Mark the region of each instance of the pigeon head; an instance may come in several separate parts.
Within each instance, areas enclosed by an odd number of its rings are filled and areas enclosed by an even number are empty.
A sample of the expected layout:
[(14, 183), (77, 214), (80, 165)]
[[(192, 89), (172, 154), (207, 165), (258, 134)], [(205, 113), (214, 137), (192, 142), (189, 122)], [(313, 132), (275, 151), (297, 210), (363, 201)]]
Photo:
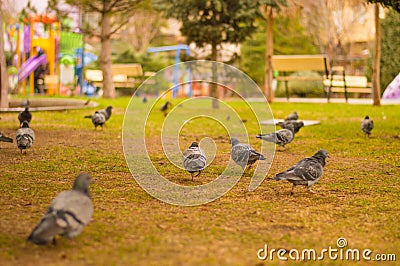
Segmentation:
[(76, 178), (74, 182), (73, 189), (81, 192), (89, 196), (90, 198), (89, 190), (89, 186), (91, 182), (92, 184), (92, 178), (89, 174), (85, 173), (80, 173)]
[(189, 146), (192, 147), (199, 147), (198, 143), (196, 142), (191, 142), (193, 143)]
[(231, 137), (230, 142), (232, 145), (233, 146), (234, 146), (240, 143), (238, 139), (234, 138), (232, 138)]
[(22, 128), (29, 128), (29, 122), (27, 121), (23, 121), (21, 127)]
[(328, 151), (327, 151), (323, 149), (320, 150), (312, 156), (315, 158), (324, 166), (325, 164), (325, 159), (330, 156), (329, 155)]
[(111, 112), (113, 107), (111, 105), (107, 107), (106, 110), (107, 114), (111, 114)]
[(369, 119), (369, 118), (368, 114), (366, 117), (365, 115), (365, 119)]

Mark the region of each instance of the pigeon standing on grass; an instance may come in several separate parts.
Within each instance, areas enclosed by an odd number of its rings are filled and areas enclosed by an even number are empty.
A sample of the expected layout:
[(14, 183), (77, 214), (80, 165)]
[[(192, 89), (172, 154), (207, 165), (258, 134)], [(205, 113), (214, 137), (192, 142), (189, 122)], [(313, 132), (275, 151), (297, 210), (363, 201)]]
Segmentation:
[(13, 139), (8, 137), (7, 137), (0, 132), (0, 141), (4, 142), (8, 142), (12, 143), (13, 141)]
[(35, 139), (35, 135), (34, 131), (30, 128), (29, 129), (29, 124), (27, 121), (23, 121), (22, 124), (21, 128), (19, 128), (16, 132), (16, 141), (17, 145), (21, 152), (21, 154), (24, 149), (25, 151), (26, 154), (26, 149), (30, 148), (32, 146)]
[(163, 116), (167, 116), (169, 107), (172, 105), (171, 102), (168, 101), (166, 102), (160, 107), (160, 111), (165, 115)]
[(297, 119), (299, 118), (297, 113), (295, 110), (293, 113), (289, 114), (287, 118), (286, 117), (285, 121), (295, 120), (299, 120)]
[(294, 194), (294, 189), (296, 185), (300, 185), (307, 186), (309, 192), (315, 194), (311, 189), (312, 185), (318, 181), (321, 177), (323, 173), (323, 168), (326, 164), (325, 159), (330, 156), (326, 150), (320, 150), (311, 157), (305, 158), (301, 160), (291, 167), (285, 171), (277, 174), (274, 178), (276, 180), (287, 180), (293, 184), (291, 192), (291, 195)]
[(30, 123), (32, 119), (32, 114), (29, 110), (29, 106), (26, 106), (24, 111), (23, 111), (18, 114), (18, 118), (20, 123), (20, 126), (24, 121), (28, 121), (26, 122)]
[(374, 124), (372, 120), (371, 121), (368, 115), (362, 120), (361, 124), (361, 128), (365, 135), (369, 137), (374, 126)]
[(255, 138), (259, 138), (269, 142), (275, 143), (280, 146), (284, 148), (285, 148), (285, 145), (293, 141), (294, 137), (294, 128), (293, 124), (287, 124), (286, 128), (284, 129), (279, 130), (275, 132), (266, 134), (260, 134)]
[(282, 129), (286, 129), (289, 124), (292, 124), (294, 129), (294, 134), (298, 133), (301, 128), (304, 127), (304, 122), (302, 121), (286, 120), (283, 122), (278, 122), (277, 125), (279, 125)]
[[(205, 168), (206, 166), (206, 156), (204, 150), (199, 147), (197, 142), (193, 142), (188, 149), (186, 149), (183, 153), (183, 161), (185, 169), (191, 174), (192, 180), (193, 182), (194, 178), (194, 177), (198, 177)], [(194, 172), (198, 172), (198, 174), (194, 176)]]
[(107, 120), (111, 117), (112, 111), (112, 106), (108, 106), (106, 109), (102, 109), (97, 111), (92, 115), (88, 115), (83, 118), (91, 118), (92, 122), (95, 127), (96, 130), (97, 126), (101, 126), (103, 129), (103, 126)]
[(256, 151), (249, 145), (240, 143), (238, 139), (232, 137), (230, 141), (232, 145), (231, 152), (231, 157), (235, 163), (242, 167), (243, 171), (248, 164), (250, 168), (257, 160), (266, 160), (266, 158), (261, 154)]
[(38, 245), (44, 245), (53, 242), (55, 245), (55, 237), (58, 235), (69, 238), (73, 238), (79, 235), (85, 226), (90, 222), (93, 212), (93, 206), (89, 191), (89, 186), (92, 181), (91, 176), (85, 173), (81, 173), (76, 178), (72, 190), (62, 192), (55, 197), (38, 225), (33, 229), (32, 233), (28, 236), (27, 240)]

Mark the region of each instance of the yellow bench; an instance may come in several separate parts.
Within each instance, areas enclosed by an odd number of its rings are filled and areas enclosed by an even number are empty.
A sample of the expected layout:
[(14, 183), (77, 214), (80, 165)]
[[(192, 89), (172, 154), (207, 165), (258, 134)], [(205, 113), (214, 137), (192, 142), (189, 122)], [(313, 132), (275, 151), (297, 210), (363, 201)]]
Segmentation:
[[(286, 98), (289, 99), (289, 94), (288, 81), (322, 81), (329, 76), (327, 60), (327, 56), (323, 54), (318, 55), (274, 55), (272, 58), (272, 66), (274, 71), (282, 72), (283, 75), (275, 77), (276, 80), (285, 82)], [(306, 70), (322, 72), (322, 76), (291, 76), (287, 75), (291, 72), (304, 71)]]
[[(361, 76), (345, 75), (344, 67), (340, 66), (335, 66), (337, 67), (332, 67), (332, 75), (329, 76), (329, 78), (325, 79), (324, 82), (325, 89), (328, 94), (328, 100), (330, 99), (331, 93), (344, 93), (347, 103), (348, 99), (348, 93), (361, 94), (371, 94), (373, 93), (371, 84), (370, 84), (365, 76)], [(342, 75), (334, 75), (335, 72), (340, 72)]]
[[(119, 88), (133, 88), (141, 82), (141, 79), (135, 79), (143, 75), (141, 64), (113, 64), (112, 67), (113, 79), (114, 87)], [(101, 70), (91, 70), (89, 69), (85, 71), (85, 76), (86, 80), (87, 80), (93, 84), (93, 86), (103, 88), (103, 75)]]

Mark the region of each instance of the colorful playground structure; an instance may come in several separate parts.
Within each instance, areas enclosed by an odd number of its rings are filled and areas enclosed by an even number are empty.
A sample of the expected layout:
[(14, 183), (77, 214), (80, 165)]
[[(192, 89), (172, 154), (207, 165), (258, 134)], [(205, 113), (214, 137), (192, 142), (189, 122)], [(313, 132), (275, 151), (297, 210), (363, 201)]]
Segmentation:
[(16, 44), (16, 57), (13, 62), (18, 72), (17, 76), (20, 86), (22, 95), (38, 93), (45, 93), (49, 95), (69, 95), (72, 93), (78, 94), (82, 93), (79, 85), (82, 80), (82, 69), (84, 65), (97, 60), (97, 56), (83, 52), (83, 35), (78, 33), (61, 31), (61, 26), (59, 21), (54, 14), (31, 14), (24, 20), (24, 24), (15, 24), (11, 25)]

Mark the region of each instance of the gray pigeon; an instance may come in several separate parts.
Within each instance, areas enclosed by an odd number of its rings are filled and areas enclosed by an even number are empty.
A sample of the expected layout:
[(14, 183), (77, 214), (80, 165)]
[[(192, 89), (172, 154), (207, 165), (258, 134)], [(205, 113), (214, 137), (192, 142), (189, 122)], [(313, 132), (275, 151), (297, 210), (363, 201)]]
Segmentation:
[(295, 110), (293, 113), (289, 114), (287, 118), (286, 117), (285, 121), (292, 120), (298, 120), (298, 118), (299, 118), (297, 113)]
[(266, 160), (266, 158), (261, 154), (256, 151), (249, 145), (240, 143), (238, 139), (232, 137), (230, 141), (232, 145), (231, 152), (231, 157), (235, 163), (242, 167), (243, 171), (248, 164), (250, 168), (257, 160)]
[(364, 116), (366, 117), (362, 120), (361, 124), (361, 128), (365, 135), (369, 137), (374, 126), (374, 124), (372, 120), (370, 120), (369, 116)]
[(191, 174), (192, 180), (193, 181), (195, 172), (199, 172), (198, 173), (195, 177), (199, 176), (206, 166), (206, 156), (204, 150), (199, 147), (197, 142), (193, 142), (188, 149), (186, 149), (183, 153), (183, 161), (185, 169)]
[(93, 212), (93, 206), (89, 191), (89, 186), (92, 181), (91, 176), (85, 173), (81, 173), (76, 178), (72, 190), (60, 192), (52, 201), (47, 211), (42, 218), (40, 222), (34, 229), (27, 239), (29, 241), (39, 245), (44, 245), (51, 242), (55, 243), (55, 237), (58, 235), (69, 238), (73, 238), (79, 235), (85, 226), (90, 222)]
[(7, 137), (0, 132), (0, 141), (4, 142), (8, 142), (12, 143), (13, 141), (13, 139), (8, 137)]
[(92, 122), (95, 127), (96, 130), (97, 126), (101, 126), (103, 129), (103, 126), (107, 120), (111, 117), (112, 111), (112, 106), (108, 106), (106, 109), (102, 109), (97, 111), (92, 115), (88, 115), (83, 117), (86, 118), (91, 118)]
[(285, 145), (293, 141), (294, 137), (294, 128), (293, 124), (287, 124), (286, 128), (284, 129), (279, 130), (275, 132), (266, 134), (260, 134), (255, 138), (259, 138), (269, 142), (275, 143), (280, 146), (285, 148)]
[(30, 128), (29, 129), (29, 124), (27, 121), (23, 121), (22, 124), (21, 128), (19, 128), (16, 132), (16, 141), (17, 145), (21, 152), (21, 154), (24, 149), (25, 151), (26, 154), (26, 149), (30, 148), (32, 145), (35, 139), (35, 135), (34, 131)]
[(279, 125), (282, 129), (286, 129), (288, 124), (292, 124), (294, 129), (294, 134), (298, 133), (300, 129), (300, 128), (304, 127), (304, 122), (302, 121), (286, 120), (283, 122), (278, 122), (277, 125)]
[(330, 156), (326, 150), (320, 150), (311, 157), (305, 158), (301, 160), (297, 163), (285, 171), (277, 174), (274, 178), (276, 180), (287, 180), (293, 184), (291, 194), (294, 194), (294, 189), (296, 185), (300, 185), (307, 186), (309, 193), (316, 193), (311, 190), (311, 186), (318, 181), (321, 177), (323, 173), (323, 168), (325, 165), (325, 159)]
[(20, 126), (24, 121), (28, 121), (26, 122), (30, 123), (32, 119), (32, 115), (30, 111), (29, 110), (29, 106), (26, 106), (24, 111), (23, 111), (18, 114), (18, 118), (20, 123)]

